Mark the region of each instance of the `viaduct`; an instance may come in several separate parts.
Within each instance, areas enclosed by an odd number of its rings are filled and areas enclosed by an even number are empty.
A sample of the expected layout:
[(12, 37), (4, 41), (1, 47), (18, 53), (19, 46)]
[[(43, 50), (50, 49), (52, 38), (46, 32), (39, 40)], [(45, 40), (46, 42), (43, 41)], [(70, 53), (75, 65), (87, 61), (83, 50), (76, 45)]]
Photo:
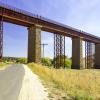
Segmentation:
[[(55, 68), (57, 68), (64, 65), (65, 60), (64, 60), (62, 64), (61, 57), (63, 55), (65, 55), (65, 36), (70, 37), (72, 40), (72, 69), (81, 69), (83, 66), (82, 49), (82, 41), (85, 41), (85, 68), (89, 68), (92, 67), (96, 69), (100, 69), (100, 37), (95, 36), (85, 32), (71, 27), (54, 21), (37, 15), (32, 14), (26, 11), (24, 11), (20, 9), (12, 7), (8, 5), (6, 5), (2, 3), (0, 3), (0, 59), (2, 59), (3, 55), (3, 22), (7, 22), (20, 25), (27, 27), (28, 31), (28, 62), (34, 62), (39, 63), (41, 59), (41, 31), (45, 31), (49, 32), (54, 33), (54, 55), (55, 59), (58, 55), (59, 56), (57, 60), (55, 60)], [(95, 51), (93, 54), (93, 50)], [(65, 58), (65, 56), (63, 57)]]

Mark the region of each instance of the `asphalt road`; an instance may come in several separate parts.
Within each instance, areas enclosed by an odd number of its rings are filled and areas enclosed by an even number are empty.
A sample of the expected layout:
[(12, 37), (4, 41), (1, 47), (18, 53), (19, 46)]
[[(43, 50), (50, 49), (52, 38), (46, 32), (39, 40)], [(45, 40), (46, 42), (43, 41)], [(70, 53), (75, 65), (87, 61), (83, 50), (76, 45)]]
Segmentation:
[(11, 66), (4, 68), (6, 69), (0, 69), (0, 100), (48, 100), (48, 92), (47, 94), (46, 90), (42, 84), (41, 81), (36, 74), (33, 74), (31, 70), (25, 65), (21, 64), (17, 64), (13, 65), (9, 65)]

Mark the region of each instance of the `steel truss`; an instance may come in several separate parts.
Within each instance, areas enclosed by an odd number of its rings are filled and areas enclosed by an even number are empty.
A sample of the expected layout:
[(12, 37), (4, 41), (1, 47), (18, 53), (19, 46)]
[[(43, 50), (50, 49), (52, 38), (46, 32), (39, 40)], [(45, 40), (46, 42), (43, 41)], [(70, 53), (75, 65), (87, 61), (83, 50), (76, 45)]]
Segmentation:
[(94, 51), (95, 47), (94, 44), (90, 42), (86, 41), (85, 42), (85, 68), (89, 69), (94, 67), (94, 54), (95, 52), (94, 53), (95, 49)]
[(65, 65), (65, 36), (59, 35), (58, 34), (54, 34), (54, 67), (57, 68), (63, 67), (64, 69)]
[[(2, 61), (3, 55), (3, 17), (0, 17), (0, 61)], [(2, 9), (2, 13), (3, 15), (3, 11)]]

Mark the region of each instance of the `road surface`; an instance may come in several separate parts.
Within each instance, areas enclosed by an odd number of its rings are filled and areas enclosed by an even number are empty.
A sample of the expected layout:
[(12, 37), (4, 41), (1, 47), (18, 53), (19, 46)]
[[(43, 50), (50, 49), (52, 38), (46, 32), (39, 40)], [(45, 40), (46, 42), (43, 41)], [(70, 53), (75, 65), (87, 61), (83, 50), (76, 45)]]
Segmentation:
[(40, 80), (37, 75), (33, 74), (31, 70), (25, 65), (21, 64), (14, 64), (16, 65), (11, 65), (8, 67), (4, 69), (0, 69), (0, 100), (48, 100), (48, 93), (47, 93), (45, 88), (43, 86)]

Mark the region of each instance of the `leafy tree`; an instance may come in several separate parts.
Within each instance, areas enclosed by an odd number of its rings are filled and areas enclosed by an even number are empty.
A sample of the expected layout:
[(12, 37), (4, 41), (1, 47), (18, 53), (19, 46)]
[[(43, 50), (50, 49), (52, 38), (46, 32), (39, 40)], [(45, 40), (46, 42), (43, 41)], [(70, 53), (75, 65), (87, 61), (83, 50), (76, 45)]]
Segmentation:
[(19, 58), (15, 61), (17, 62), (22, 63), (27, 63), (27, 59), (25, 58)]
[(72, 63), (71, 59), (65, 59), (65, 68), (71, 68)]
[(51, 59), (47, 57), (43, 58), (41, 58), (41, 63), (46, 66), (52, 66), (52, 59)]

